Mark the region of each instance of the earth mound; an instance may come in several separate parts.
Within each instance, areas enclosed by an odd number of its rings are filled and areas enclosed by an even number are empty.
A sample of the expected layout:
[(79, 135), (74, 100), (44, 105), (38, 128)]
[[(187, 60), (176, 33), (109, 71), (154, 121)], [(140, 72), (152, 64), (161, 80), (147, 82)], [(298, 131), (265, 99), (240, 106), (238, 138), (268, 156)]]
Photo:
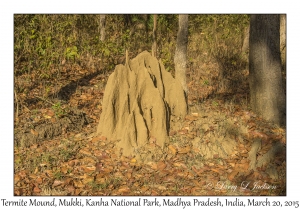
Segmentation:
[(121, 154), (125, 156), (134, 156), (141, 159), (142, 155), (141, 152), (145, 146), (151, 144), (163, 150), (165, 144), (168, 140), (168, 135), (170, 124), (170, 119), (171, 115), (181, 118), (184, 118), (187, 113), (187, 105), (184, 91), (179, 81), (173, 78), (171, 74), (166, 71), (161, 61), (159, 61), (148, 52), (144, 51), (131, 60), (127, 61), (125, 65), (117, 65), (114, 71), (109, 77), (105, 90), (102, 106), (102, 111), (99, 124), (97, 130), (97, 134), (107, 137), (107, 139), (118, 140), (116, 146)]

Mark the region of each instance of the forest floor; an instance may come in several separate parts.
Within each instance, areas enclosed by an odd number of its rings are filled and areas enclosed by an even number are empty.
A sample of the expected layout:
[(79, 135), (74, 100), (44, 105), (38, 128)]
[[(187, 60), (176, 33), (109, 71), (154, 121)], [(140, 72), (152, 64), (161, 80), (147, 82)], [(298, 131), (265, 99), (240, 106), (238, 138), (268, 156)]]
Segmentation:
[[(180, 129), (169, 129), (170, 141), (164, 150), (165, 154), (163, 158), (147, 162), (141, 162), (132, 157), (118, 157), (115, 152), (114, 143), (103, 136), (94, 136), (100, 116), (102, 101), (106, 82), (110, 73), (101, 71), (92, 73), (77, 66), (64, 65), (59, 76), (52, 81), (39, 82), (36, 74), (29, 75), (34, 84), (27, 82), (25, 75), (15, 77), (15, 87), (28, 88), (29, 92), (16, 95), (18, 112), (15, 119), (14, 174), (14, 195), (141, 195), (170, 195), (177, 196), (200, 195), (286, 195), (286, 151), (280, 151), (271, 162), (272, 168), (268, 165), (259, 167), (255, 170), (249, 170), (250, 161), (248, 155), (256, 138), (262, 140), (261, 149), (257, 152), (257, 157), (265, 155), (272, 148), (275, 142), (279, 142), (285, 149), (286, 139), (286, 130), (269, 123), (263, 120), (249, 109), (249, 92), (246, 80), (247, 76), (247, 70), (239, 72), (245, 80), (226, 80), (221, 83), (216, 82), (218, 75), (216, 64), (211, 63), (200, 66), (206, 71), (200, 74), (198, 69), (189, 68), (187, 76), (189, 89), (188, 102), (190, 112), (182, 122)], [(193, 140), (198, 139), (204, 144), (209, 144), (213, 138), (218, 138), (226, 136), (236, 141), (236, 146), (231, 154), (226, 158), (221, 157), (217, 154), (212, 154), (209, 158), (201, 156), (197, 148), (193, 146)], [(276, 169), (276, 173), (270, 173), (271, 169)]]

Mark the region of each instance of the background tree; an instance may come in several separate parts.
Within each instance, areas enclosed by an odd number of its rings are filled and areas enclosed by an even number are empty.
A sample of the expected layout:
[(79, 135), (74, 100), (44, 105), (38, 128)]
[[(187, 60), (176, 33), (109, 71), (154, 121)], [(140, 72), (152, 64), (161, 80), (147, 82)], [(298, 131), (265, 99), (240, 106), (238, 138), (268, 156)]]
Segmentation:
[(174, 60), (175, 66), (175, 77), (180, 81), (185, 92), (186, 93), (187, 93), (186, 76), (187, 55), (188, 32), (188, 15), (179, 15), (179, 30), (178, 28), (176, 47)]
[(106, 23), (105, 19), (105, 15), (100, 15), (100, 40), (103, 42), (105, 39), (105, 21)]
[(251, 15), (250, 22), (250, 41), (249, 58), (249, 76), (250, 90), (251, 104), (253, 111), (263, 116), (267, 120), (271, 121), (277, 124), (282, 124), (284, 120), (285, 108), (285, 95), (283, 89), (281, 70), (280, 43), (280, 15)]
[(157, 51), (157, 40), (156, 36), (157, 24), (157, 14), (154, 14), (153, 17), (153, 36), (152, 51), (152, 56), (156, 57)]

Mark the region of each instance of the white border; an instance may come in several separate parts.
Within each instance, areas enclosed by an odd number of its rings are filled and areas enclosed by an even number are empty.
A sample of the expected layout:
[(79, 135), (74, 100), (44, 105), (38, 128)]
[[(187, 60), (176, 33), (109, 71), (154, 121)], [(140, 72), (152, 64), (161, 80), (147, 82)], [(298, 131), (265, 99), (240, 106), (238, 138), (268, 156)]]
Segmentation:
[[(213, 14), (218, 13), (287, 13), (287, 103), (287, 197), (270, 197), (270, 200), (299, 200), (298, 191), (300, 188), (298, 177), (300, 172), (298, 163), (299, 153), (299, 126), (298, 122), (299, 112), (298, 88), (299, 80), (299, 16), (297, 9), (296, 1), (286, 2), (276, 0), (270, 1), (253, 0), (251, 1), (242, 1), (236, 0), (232, 1), (192, 1), (188, 0), (182, 1), (167, 0), (135, 1), (86, 1), (65, 1), (61, 0), (43, 1), (37, 0), (23, 1), (20, 0), (16, 1), (0, 1), (1, 16), (0, 21), (1, 25), (0, 40), (0, 44), (1, 48), (0, 53), (1, 66), (0, 75), (0, 89), (1, 93), (0, 112), (1, 122), (0, 126), (1, 130), (0, 163), (0, 199), (17, 200), (21, 198), (28, 199), (31, 197), (14, 197), (13, 194), (13, 13), (108, 13), (112, 14), (121, 13), (167, 13), (171, 14), (178, 13), (186, 13), (190, 14), (209, 13)], [(49, 197), (32, 197), (41, 200), (47, 200), (52, 199)], [(224, 203), (226, 199), (233, 199), (236, 197), (221, 197)], [(241, 200), (247, 201), (248, 197), (238, 197)], [(194, 197), (184, 197), (185, 200), (192, 200)], [(127, 197), (128, 200), (134, 200), (136, 197)], [(207, 197), (196, 197), (203, 200), (207, 200)], [(266, 198), (254, 197), (249, 197), (263, 200)], [(128, 210), (129, 207), (122, 207)], [(109, 200), (114, 197), (108, 197)], [(197, 209), (202, 207), (193, 207)], [(79, 197), (83, 199), (86, 197)]]

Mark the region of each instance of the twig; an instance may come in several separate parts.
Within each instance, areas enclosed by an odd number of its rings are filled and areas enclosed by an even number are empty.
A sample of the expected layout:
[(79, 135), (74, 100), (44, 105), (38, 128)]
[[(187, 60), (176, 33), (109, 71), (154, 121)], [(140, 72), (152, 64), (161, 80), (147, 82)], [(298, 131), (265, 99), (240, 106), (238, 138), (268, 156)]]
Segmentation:
[(19, 107), (18, 98), (15, 90), (14, 92), (16, 103), (16, 116), (14, 117), (18, 118), (19, 111)]
[(38, 96), (35, 96), (35, 97), (40, 99), (54, 106), (55, 104), (49, 101), (48, 100)]

